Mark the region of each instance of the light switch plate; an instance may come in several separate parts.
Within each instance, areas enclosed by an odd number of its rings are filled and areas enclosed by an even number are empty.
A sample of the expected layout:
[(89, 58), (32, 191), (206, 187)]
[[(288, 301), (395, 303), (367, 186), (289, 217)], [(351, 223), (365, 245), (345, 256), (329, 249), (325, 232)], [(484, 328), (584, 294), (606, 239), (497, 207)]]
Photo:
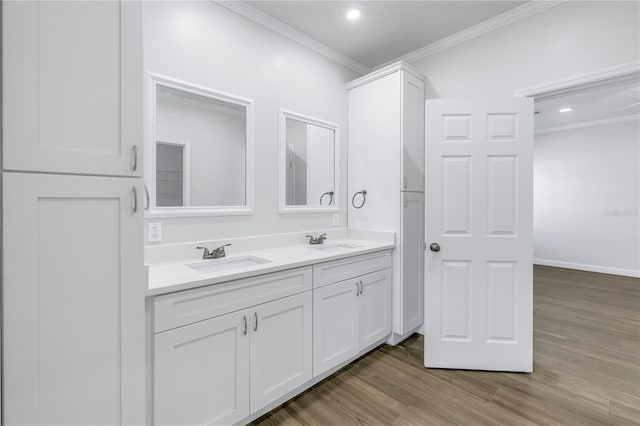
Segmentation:
[(157, 242), (161, 241), (162, 237), (162, 228), (161, 223), (157, 222), (153, 223), (149, 223), (148, 226), (148, 242)]
[(334, 226), (338, 226), (339, 224), (339, 216), (338, 214), (334, 214), (333, 217), (333, 224)]

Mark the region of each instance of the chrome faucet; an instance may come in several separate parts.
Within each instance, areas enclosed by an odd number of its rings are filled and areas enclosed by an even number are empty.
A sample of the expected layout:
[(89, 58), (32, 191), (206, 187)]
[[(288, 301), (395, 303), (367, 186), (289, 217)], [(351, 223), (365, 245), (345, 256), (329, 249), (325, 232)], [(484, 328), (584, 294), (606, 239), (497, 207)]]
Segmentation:
[(201, 249), (204, 250), (203, 254), (202, 259), (215, 259), (222, 258), (226, 256), (225, 249), (226, 246), (230, 246), (231, 244), (229, 243), (209, 251), (209, 249), (205, 247), (197, 247), (197, 249)]
[(323, 241), (327, 239), (326, 234), (327, 233), (324, 233), (317, 237), (314, 237), (310, 235), (307, 235), (305, 236), (309, 238), (309, 243), (310, 245), (323, 244)]

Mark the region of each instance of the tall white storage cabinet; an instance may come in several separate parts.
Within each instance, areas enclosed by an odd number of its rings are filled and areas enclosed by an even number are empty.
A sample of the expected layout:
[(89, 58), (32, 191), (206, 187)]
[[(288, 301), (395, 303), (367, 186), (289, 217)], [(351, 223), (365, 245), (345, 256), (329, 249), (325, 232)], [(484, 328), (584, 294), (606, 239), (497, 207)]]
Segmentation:
[(348, 83), (348, 133), (349, 191), (350, 203), (348, 215), (349, 228), (396, 232), (397, 238), (393, 259), (393, 333), (389, 343), (396, 343), (420, 327), (423, 322), (424, 206), (424, 78), (404, 62), (398, 62)]
[(143, 424), (145, 420), (145, 366), (143, 237), (144, 190), (141, 177), (142, 107), (142, 3), (136, 1), (74, 2), (4, 2), (2, 17), (3, 45), (3, 133), (2, 138), (3, 178), (3, 419), (5, 424)]

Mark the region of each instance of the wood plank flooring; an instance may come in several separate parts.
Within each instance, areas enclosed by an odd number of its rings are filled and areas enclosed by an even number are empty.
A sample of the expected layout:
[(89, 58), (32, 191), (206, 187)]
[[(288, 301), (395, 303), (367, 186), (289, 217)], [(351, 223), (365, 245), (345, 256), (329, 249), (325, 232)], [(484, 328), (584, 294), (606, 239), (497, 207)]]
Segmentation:
[(415, 335), (396, 347), (382, 346), (284, 405), (257, 420), (256, 425), (518, 425), (640, 425), (640, 279), (629, 278), (549, 267), (536, 266), (534, 273), (534, 374), (453, 370), (425, 369), (423, 365), (423, 337)]

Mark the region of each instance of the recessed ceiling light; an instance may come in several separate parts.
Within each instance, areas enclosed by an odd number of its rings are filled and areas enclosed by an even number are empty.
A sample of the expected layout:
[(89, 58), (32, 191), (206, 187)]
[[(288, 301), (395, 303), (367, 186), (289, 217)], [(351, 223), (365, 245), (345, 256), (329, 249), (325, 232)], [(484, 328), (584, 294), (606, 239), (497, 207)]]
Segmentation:
[(571, 112), (573, 109), (570, 107), (564, 107), (560, 109), (557, 111), (563, 113), (567, 112)]
[(360, 11), (356, 9), (351, 9), (353, 10), (349, 10), (346, 15), (347, 19), (352, 20), (356, 20), (360, 17), (361, 13)]

